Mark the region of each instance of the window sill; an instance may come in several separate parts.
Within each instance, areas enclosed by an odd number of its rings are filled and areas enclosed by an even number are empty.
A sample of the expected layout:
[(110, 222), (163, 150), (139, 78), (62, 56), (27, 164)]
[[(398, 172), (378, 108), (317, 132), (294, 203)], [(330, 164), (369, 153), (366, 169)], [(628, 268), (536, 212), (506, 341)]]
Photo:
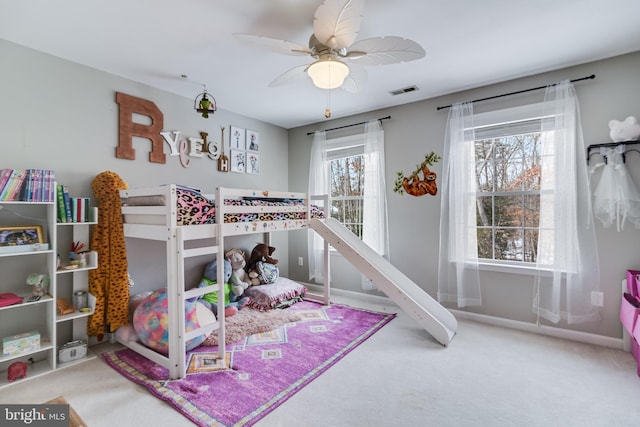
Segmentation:
[(478, 269), (482, 271), (488, 271), (504, 273), (526, 275), (533, 276), (539, 273), (542, 273), (542, 275), (551, 275), (552, 271), (548, 269), (540, 269), (533, 265), (531, 266), (514, 264), (492, 263), (493, 262), (479, 261), (478, 264)]

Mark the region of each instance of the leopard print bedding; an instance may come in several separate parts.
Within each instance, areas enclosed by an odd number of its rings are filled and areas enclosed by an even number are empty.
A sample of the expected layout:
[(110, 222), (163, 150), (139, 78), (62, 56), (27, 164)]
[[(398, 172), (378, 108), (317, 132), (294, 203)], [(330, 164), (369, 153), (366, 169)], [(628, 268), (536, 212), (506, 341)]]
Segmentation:
[[(178, 202), (177, 219), (177, 225), (211, 224), (215, 223), (215, 206), (214, 202), (208, 199), (201, 194), (196, 192), (181, 189), (177, 189)], [(240, 213), (226, 214), (224, 222), (245, 222), (268, 221), (297, 220), (306, 218), (306, 212), (271, 212), (267, 213)], [(248, 198), (244, 199), (225, 199), (225, 205), (232, 206), (303, 206), (302, 201), (293, 199), (281, 199), (273, 201), (253, 198)], [(324, 212), (317, 206), (311, 205), (311, 218), (324, 218)]]

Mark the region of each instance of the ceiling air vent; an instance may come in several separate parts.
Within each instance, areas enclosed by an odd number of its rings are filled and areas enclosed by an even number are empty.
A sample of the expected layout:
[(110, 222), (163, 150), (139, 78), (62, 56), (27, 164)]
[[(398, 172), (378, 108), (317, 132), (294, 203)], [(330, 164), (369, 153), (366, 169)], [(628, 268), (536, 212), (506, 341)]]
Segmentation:
[(388, 92), (393, 96), (411, 92), (416, 91), (418, 90), (417, 86), (414, 85)]

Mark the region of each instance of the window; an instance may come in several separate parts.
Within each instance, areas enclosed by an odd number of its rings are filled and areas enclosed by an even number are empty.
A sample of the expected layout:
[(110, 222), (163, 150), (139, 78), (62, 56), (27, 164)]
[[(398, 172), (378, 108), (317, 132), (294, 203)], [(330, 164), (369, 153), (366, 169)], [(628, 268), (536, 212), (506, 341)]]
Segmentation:
[(545, 148), (545, 137), (543, 133), (543, 121), (549, 113), (542, 103), (527, 106), (473, 115), (473, 150), (471, 154), (474, 184), (470, 200), (475, 202), (475, 226), (472, 220), (477, 244), (477, 256), (475, 250), (467, 256), (483, 261), (502, 264), (516, 264), (532, 266), (542, 263), (537, 254), (540, 229), (541, 195), (554, 193), (554, 175), (547, 174), (544, 191), (541, 185), (543, 162), (547, 165), (553, 162), (553, 149)]
[(327, 153), (328, 159), (328, 167), (330, 216), (337, 220), (361, 239), (363, 235), (363, 214), (365, 175), (365, 161), (362, 153), (363, 145), (330, 151)]
[(438, 283), (438, 300), (456, 303), (460, 307), (482, 305), (479, 265), (500, 264), (510, 271), (525, 270), (533, 275), (532, 309), (537, 316), (556, 322), (564, 319), (570, 324), (600, 319), (598, 310), (590, 304), (590, 293), (599, 288), (599, 267), (597, 246), (593, 224), (588, 174), (577, 98), (572, 83), (567, 80), (546, 87), (544, 102), (488, 113), (474, 114), (472, 103), (453, 104), (447, 121), (444, 154), (445, 164), (442, 186)]
[[(388, 258), (389, 254), (387, 213), (385, 181), (384, 132), (378, 120), (365, 123), (365, 133), (349, 136), (327, 139), (325, 132), (315, 132), (311, 150), (309, 173), (309, 193), (313, 195), (329, 194), (330, 207), (329, 216), (341, 223), (379, 254)], [(310, 279), (322, 280), (323, 276), (322, 266), (323, 244), (320, 238), (310, 231), (308, 242), (309, 264)]]
[(476, 207), (477, 245), (478, 258), (499, 261), (533, 263), (537, 262), (538, 231), (540, 215), (541, 142), (540, 121), (537, 120), (538, 131), (522, 133), (521, 128), (537, 126), (535, 122), (526, 122), (515, 128), (501, 126), (476, 129), (475, 150)]

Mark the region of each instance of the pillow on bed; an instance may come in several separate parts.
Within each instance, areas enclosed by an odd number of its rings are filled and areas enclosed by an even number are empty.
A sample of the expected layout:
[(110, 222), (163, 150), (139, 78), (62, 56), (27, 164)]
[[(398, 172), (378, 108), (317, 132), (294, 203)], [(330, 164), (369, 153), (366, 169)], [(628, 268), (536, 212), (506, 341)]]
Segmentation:
[(153, 195), (151, 196), (134, 196), (126, 198), (124, 204), (127, 206), (163, 206), (167, 203), (164, 195)]
[(214, 202), (209, 200), (200, 193), (179, 189), (176, 190), (177, 200), (177, 225), (209, 224), (215, 224), (215, 209)]
[(284, 308), (302, 300), (307, 290), (306, 287), (285, 277), (279, 277), (274, 284), (251, 286), (245, 290), (245, 294), (251, 297), (248, 305), (253, 308), (263, 311), (269, 310), (275, 308)]

